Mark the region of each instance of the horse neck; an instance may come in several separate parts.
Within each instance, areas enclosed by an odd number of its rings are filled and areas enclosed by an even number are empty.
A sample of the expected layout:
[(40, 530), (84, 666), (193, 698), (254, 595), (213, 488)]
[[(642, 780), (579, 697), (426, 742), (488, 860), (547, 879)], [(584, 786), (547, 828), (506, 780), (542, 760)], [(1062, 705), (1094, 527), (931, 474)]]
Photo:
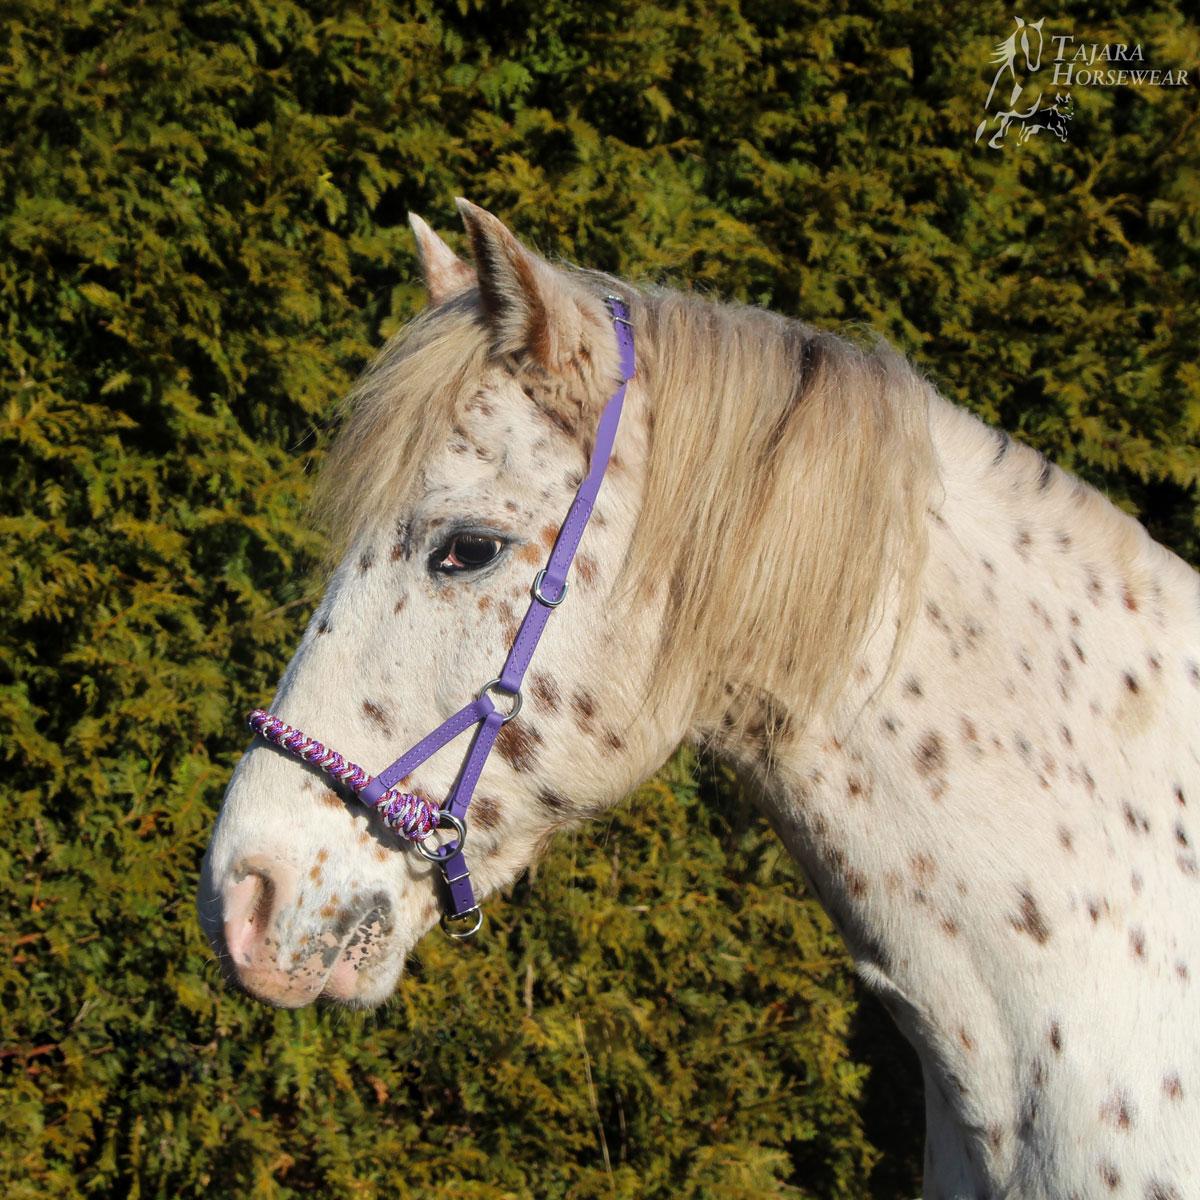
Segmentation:
[[(958, 1128), (981, 1130), (1020, 1103), (1022, 1063), (1045, 1055), (1057, 997), (1078, 991), (1078, 972), (1095, 968), (1095, 942), (1080, 941), (1086, 932), (1111, 921), (1119, 964), (1129, 963), (1129, 915), (1153, 888), (1154, 864), (1129, 866), (1128, 843), (1148, 821), (1170, 843), (1177, 779), (1198, 774), (1195, 762), (1174, 761), (1193, 735), (1170, 727), (1168, 714), (1196, 705), (1196, 575), (1093, 491), (949, 404), (935, 399), (930, 423), (944, 488), (931, 502), (919, 610), (893, 663), (889, 661), (897, 613), (889, 611), (855, 667), (839, 711), (766, 758), (752, 739), (724, 750), (756, 782), (764, 809), (847, 941), (861, 976), (876, 990), (920, 1053), (934, 1099), (957, 1114)], [(1171, 889), (1180, 872), (1167, 856), (1160, 888)]]

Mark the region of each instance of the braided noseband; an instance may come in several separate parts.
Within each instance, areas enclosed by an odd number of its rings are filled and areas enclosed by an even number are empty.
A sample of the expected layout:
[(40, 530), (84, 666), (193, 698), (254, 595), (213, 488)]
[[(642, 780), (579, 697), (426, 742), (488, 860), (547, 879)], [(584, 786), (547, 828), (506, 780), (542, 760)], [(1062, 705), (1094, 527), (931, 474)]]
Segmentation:
[[(345, 759), (342, 755), (261, 708), (249, 713), (248, 724), (260, 736), (324, 771), (360, 796), (374, 780), (361, 766)], [(438, 808), (430, 802), (410, 793), (388, 788), (372, 804), (383, 820), (395, 833), (408, 840), (423, 841), (438, 825)]]

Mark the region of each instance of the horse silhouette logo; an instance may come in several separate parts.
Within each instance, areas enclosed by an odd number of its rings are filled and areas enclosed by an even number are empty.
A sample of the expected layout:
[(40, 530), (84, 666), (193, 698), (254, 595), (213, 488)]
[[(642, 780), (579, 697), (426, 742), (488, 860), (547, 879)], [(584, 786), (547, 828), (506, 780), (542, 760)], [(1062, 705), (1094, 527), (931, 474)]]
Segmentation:
[[(1045, 130), (1066, 142), (1069, 123), (1073, 116), (1073, 102), (1069, 94), (1057, 94), (1050, 100), (1045, 99), (1043, 91), (1029, 86), (1031, 79), (1041, 68), (1044, 40), (1043, 29), (1044, 17), (1032, 23), (1019, 16), (1014, 16), (1015, 28), (1009, 36), (995, 45), (990, 61), (996, 68), (984, 105), (988, 113), (977, 127), (974, 141), (978, 144), (994, 121), (993, 131), (986, 144), (991, 149), (1001, 149), (1010, 129), (1016, 130), (1018, 144), (1022, 144), (1035, 134)], [(1010, 85), (1006, 100), (997, 99), (997, 93), (1006, 78)]]

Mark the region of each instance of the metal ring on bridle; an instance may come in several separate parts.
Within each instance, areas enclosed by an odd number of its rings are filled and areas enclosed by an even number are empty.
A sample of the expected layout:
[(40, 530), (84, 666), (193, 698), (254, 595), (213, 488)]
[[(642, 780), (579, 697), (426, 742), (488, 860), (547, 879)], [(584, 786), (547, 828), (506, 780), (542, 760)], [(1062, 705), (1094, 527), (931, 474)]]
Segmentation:
[(443, 809), (438, 812), (438, 828), (447, 825), (453, 829), (457, 836), (457, 841), (438, 845), (435, 851), (426, 849), (425, 842), (432, 833), (425, 838), (414, 843), (418, 852), (430, 862), (441, 863), (455, 853), (461, 852), (465, 843), (466, 829), (464, 822), (447, 810)]
[(548, 598), (541, 592), (541, 585), (546, 574), (546, 569), (542, 568), (535, 577), (531, 589), (532, 598), (549, 608), (556, 608), (562, 603), (566, 596), (569, 585), (564, 581), (559, 596), (555, 599)]
[[(474, 935), (480, 928), (483, 922), (483, 915), (480, 905), (475, 905), (461, 913), (453, 914), (443, 913), (440, 923), (444, 932), (455, 939), (464, 940)], [(448, 923), (460, 921), (470, 916), (473, 912), (476, 918), (470, 928), (462, 931), (456, 931), (450, 928)]]
[(516, 717), (521, 709), (523, 698), (520, 690), (512, 691), (502, 685), (500, 679), (496, 678), (483, 685), (476, 698), (481, 699), (492, 690), (505, 694), (514, 698), (513, 707), (503, 717), (504, 724)]

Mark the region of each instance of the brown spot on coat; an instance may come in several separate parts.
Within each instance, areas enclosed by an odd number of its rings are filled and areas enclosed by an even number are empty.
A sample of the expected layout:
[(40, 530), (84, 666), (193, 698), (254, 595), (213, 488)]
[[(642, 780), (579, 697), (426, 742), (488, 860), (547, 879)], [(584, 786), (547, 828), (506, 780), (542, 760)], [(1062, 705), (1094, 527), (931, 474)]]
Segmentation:
[(328, 620), (322, 619), (319, 624), (316, 631), (317, 636), (322, 636), (326, 634), (330, 631), (330, 626)]
[(406, 605), (407, 599), (407, 594), (402, 594), (396, 601), (394, 605), (394, 615), (401, 613)]
[(928, 731), (917, 745), (915, 752), (918, 772), (923, 776), (941, 773), (945, 770), (947, 757), (944, 743), (940, 735), (934, 731)]
[(1125, 1131), (1131, 1129), (1134, 1123), (1133, 1111), (1128, 1097), (1122, 1092), (1116, 1091), (1100, 1105), (1099, 1114), (1101, 1121), (1110, 1126)]
[(476, 823), (484, 830), (493, 830), (499, 825), (501, 817), (501, 809), (499, 801), (488, 795), (481, 795), (477, 794), (472, 800), (468, 811), (470, 820)]
[(588, 555), (582, 554), (575, 559), (575, 567), (580, 580), (586, 587), (594, 584), (598, 569), (595, 559)]
[(1115, 1164), (1110, 1161), (1106, 1160), (1099, 1164), (1099, 1171), (1100, 1177), (1104, 1184), (1111, 1190), (1116, 1190), (1121, 1184), (1121, 1176), (1119, 1171)]
[(540, 789), (537, 795), (537, 800), (542, 807), (555, 816), (565, 816), (573, 811), (569, 802), (556, 791), (549, 789)]
[(553, 525), (547, 525), (541, 530), (540, 539), (542, 543), (548, 551), (552, 549), (557, 539), (559, 532), (559, 528)]
[(1062, 1047), (1062, 1036), (1061, 1029), (1057, 1021), (1051, 1022), (1049, 1033), (1049, 1041), (1055, 1053), (1061, 1053)]
[(550, 713), (555, 712), (559, 709), (561, 699), (558, 687), (553, 678), (542, 672), (535, 672), (531, 679), (530, 689), (535, 705), (542, 711)]
[(1173, 1102), (1181, 1102), (1183, 1098), (1183, 1089), (1180, 1077), (1177, 1073), (1171, 1073), (1163, 1077), (1162, 1089), (1165, 1097)]
[(607, 749), (614, 753), (620, 752), (624, 747), (624, 741), (618, 733), (611, 729), (606, 731), (604, 738), (604, 744)]
[(1131, 951), (1135, 958), (1141, 960), (1145, 960), (1145, 935), (1143, 930), (1139, 927), (1135, 927), (1130, 930), (1129, 938)]
[(1126, 823), (1131, 831), (1144, 834), (1148, 832), (1150, 827), (1149, 821), (1145, 814), (1134, 810), (1127, 800), (1122, 806), (1122, 812)]
[(392, 732), (387, 715), (381, 706), (369, 700), (363, 700), (362, 709), (365, 716), (388, 737), (392, 737)]
[(910, 861), (914, 877), (921, 885), (927, 885), (937, 876), (937, 862), (929, 855), (921, 851), (912, 856)]
[(535, 767), (539, 748), (543, 740), (539, 734), (521, 719), (517, 718), (506, 723), (502, 726), (495, 743), (497, 750), (509, 765), (519, 772), (529, 771)]
[(1183, 1200), (1182, 1195), (1178, 1189), (1172, 1184), (1152, 1179), (1146, 1184), (1146, 1200)]
[(596, 708), (595, 701), (591, 694), (585, 691), (576, 691), (571, 697), (571, 706), (575, 716), (576, 723), (582, 732), (588, 733), (592, 731)]
[(1051, 936), (1050, 931), (1031, 892), (1027, 889), (1021, 889), (1019, 893), (1020, 901), (1019, 915), (1010, 918), (1010, 922), (1017, 931), (1030, 935), (1039, 945), (1045, 945)]

